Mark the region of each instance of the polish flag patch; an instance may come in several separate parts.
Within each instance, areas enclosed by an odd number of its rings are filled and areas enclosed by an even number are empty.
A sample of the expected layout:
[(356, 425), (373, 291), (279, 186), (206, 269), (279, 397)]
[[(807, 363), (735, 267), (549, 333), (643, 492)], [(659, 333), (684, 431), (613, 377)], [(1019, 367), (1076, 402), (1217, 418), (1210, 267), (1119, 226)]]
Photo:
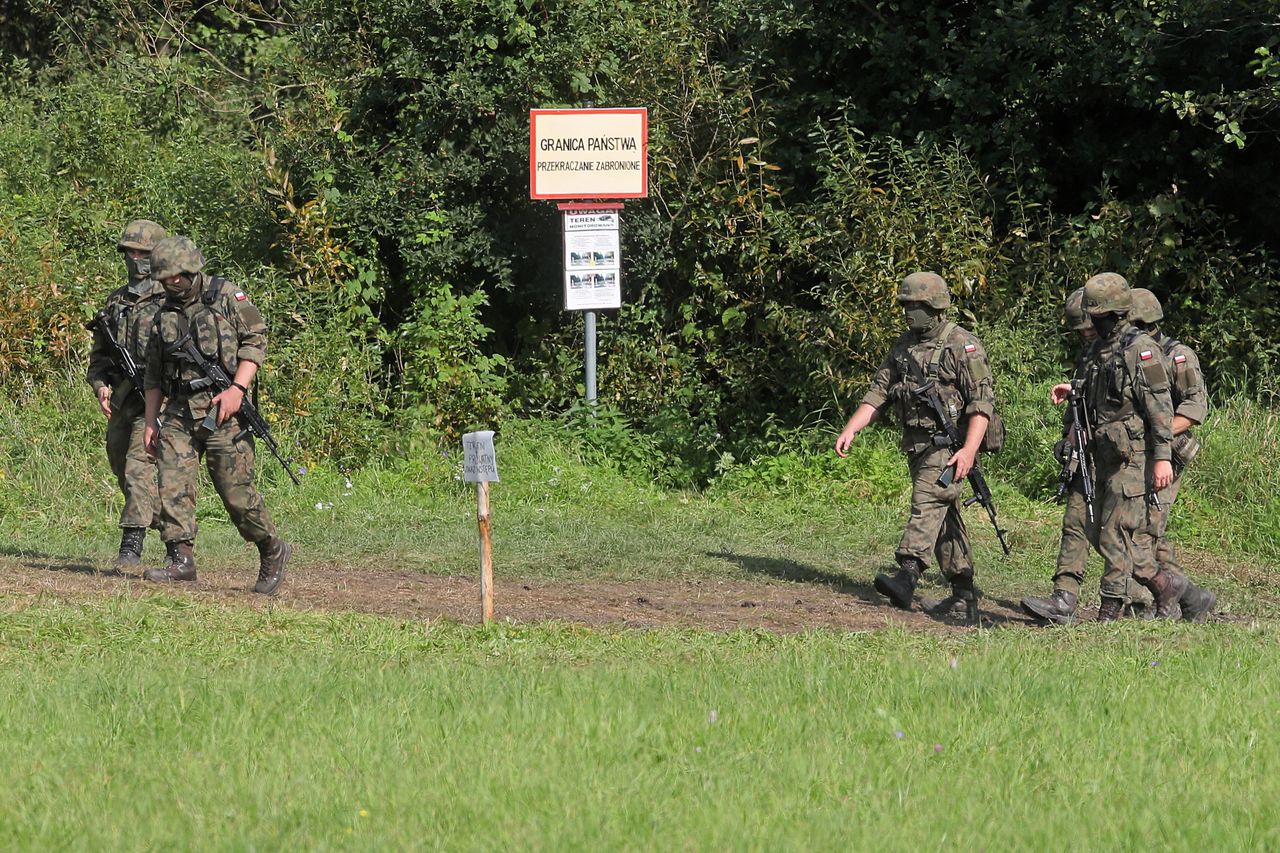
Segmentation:
[(1139, 356), (1141, 360), (1146, 361), (1151, 359), (1153, 355), (1152, 351), (1142, 351)]
[(1186, 355), (1178, 355), (1174, 357), (1174, 362), (1177, 364), (1183, 364), (1186, 360)]
[(247, 298), (246, 294), (242, 291), (238, 291), (233, 295), (237, 301), (245, 301)]
[(964, 350), (967, 354), (976, 351), (976, 345), (971, 343), (964, 345)]

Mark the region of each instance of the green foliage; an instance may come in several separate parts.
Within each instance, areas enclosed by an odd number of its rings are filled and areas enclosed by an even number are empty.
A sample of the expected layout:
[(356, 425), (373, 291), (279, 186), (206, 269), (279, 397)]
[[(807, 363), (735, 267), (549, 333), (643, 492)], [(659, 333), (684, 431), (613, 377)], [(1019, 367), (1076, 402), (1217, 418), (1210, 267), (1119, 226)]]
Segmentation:
[[(950, 281), (961, 321), (983, 333), (1010, 399), (1014, 460), (1033, 456), (1039, 402), (1015, 397), (1058, 376), (1063, 360), (1043, 357), (1066, 294), (1100, 268), (1115, 268), (1165, 301), (1167, 331), (1198, 348), (1215, 396), (1270, 398), (1280, 386), (1280, 318), (1275, 300), (1280, 135), (1275, 134), (1275, 4), (1187, 2), (866, 2), (851, 19), (848, 4), (734, 0), (647, 3), (414, 0), (167, 3), (161, 20), (137, 0), (56, 4), (29, 0), (1, 13), (0, 260), (0, 387), (34, 395), (77, 366), (88, 339), (79, 326), (121, 275), (113, 240), (126, 219), (143, 214), (197, 239), (218, 271), (247, 285), (272, 324), (268, 410), (314, 459), (330, 457), (347, 469), (388, 448), (413, 452), (510, 415), (561, 414), (581, 400), (581, 322), (561, 310), (555, 208), (528, 200), (528, 108), (633, 104), (650, 107), (650, 196), (623, 211), (624, 308), (600, 317), (600, 397), (657, 461), (619, 463), (667, 485), (700, 485), (754, 458), (790, 453), (762, 435), (845, 416), (901, 325), (891, 295), (904, 272), (934, 267)], [(1038, 463), (1015, 473), (1021, 492), (1039, 495), (1045, 472)]]

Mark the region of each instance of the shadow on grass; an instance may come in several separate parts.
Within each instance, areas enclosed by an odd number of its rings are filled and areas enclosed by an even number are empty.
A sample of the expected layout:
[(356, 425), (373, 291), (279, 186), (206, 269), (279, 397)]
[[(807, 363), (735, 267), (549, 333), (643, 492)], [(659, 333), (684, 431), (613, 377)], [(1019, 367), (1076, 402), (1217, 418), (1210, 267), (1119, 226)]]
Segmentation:
[(26, 568), (44, 571), (77, 573), (90, 575), (97, 574), (99, 570), (91, 559), (83, 557), (66, 558), (34, 550), (9, 547), (0, 547), (0, 556), (18, 558), (23, 560), (22, 565)]
[(722, 551), (718, 552), (706, 552), (707, 556), (735, 563), (748, 572), (767, 575), (783, 580), (824, 585), (839, 593), (852, 596), (870, 604), (884, 605), (885, 601), (870, 583), (856, 581), (845, 575), (832, 573), (790, 560), (746, 555)]

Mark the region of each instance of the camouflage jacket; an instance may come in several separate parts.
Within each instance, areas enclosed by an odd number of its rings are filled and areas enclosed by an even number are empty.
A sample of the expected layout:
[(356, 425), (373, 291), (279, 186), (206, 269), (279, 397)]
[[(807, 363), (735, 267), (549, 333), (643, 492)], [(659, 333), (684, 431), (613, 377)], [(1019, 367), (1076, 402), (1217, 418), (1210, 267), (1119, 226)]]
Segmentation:
[(1196, 424), (1204, 423), (1208, 413), (1208, 399), (1207, 390), (1197, 356), (1191, 348), (1157, 330), (1154, 339), (1165, 358), (1165, 366), (1171, 380), (1170, 390), (1175, 414), (1186, 418)]
[(909, 330), (897, 339), (874, 375), (862, 402), (880, 410), (893, 401), (897, 420), (903, 430), (901, 446), (906, 453), (914, 453), (933, 444), (932, 437), (940, 432), (941, 426), (929, 404), (910, 393), (920, 384), (920, 378), (928, 375), (931, 362), (937, 353), (935, 384), (940, 398), (961, 435), (965, 435), (967, 417), (977, 414), (993, 417), (995, 410), (994, 381), (983, 345), (972, 333), (953, 323), (947, 322), (932, 335), (922, 336)]
[[(107, 315), (105, 319), (116, 339), (130, 354), (141, 371), (144, 367), (155, 317), (166, 296), (164, 289), (158, 282), (148, 278), (121, 286), (108, 295), (104, 308)], [(124, 376), (116, 348), (110, 344), (102, 330), (96, 330), (93, 335), (86, 378), (96, 394), (102, 387), (112, 387), (112, 408), (118, 408), (131, 391), (132, 385)]]
[(160, 388), (167, 399), (166, 412), (183, 406), (192, 418), (202, 418), (208, 413), (214, 392), (208, 389), (192, 390), (189, 383), (204, 376), (183, 351), (184, 325), (188, 328), (201, 354), (211, 363), (219, 363), (229, 376), (233, 378), (240, 360), (247, 360), (261, 365), (265, 357), (267, 344), (266, 327), (260, 312), (237, 285), (224, 279), (217, 279), (202, 272), (195, 275), (192, 295), (186, 300), (167, 299), (155, 317), (155, 328), (147, 354), (144, 383), (147, 389)]
[[(1147, 335), (1128, 323), (1121, 323), (1109, 338), (1095, 341), (1086, 353), (1084, 394), (1094, 428), (1095, 459), (1100, 465), (1125, 466), (1137, 462), (1148, 455), (1156, 461), (1171, 460), (1173, 407), (1168, 376), (1159, 346)], [(1145, 493), (1145, 483), (1125, 482), (1123, 486), (1127, 497)]]

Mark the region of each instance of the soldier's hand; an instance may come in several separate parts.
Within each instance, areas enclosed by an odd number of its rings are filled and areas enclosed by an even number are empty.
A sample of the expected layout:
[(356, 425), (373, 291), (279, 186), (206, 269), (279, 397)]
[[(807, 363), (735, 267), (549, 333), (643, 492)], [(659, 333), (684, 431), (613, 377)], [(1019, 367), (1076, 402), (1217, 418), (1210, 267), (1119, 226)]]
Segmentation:
[(214, 397), (212, 402), (219, 407), (217, 423), (220, 428), (227, 420), (239, 412), (245, 395), (237, 386), (232, 385)]
[(1052, 403), (1056, 405), (1060, 405), (1066, 402), (1070, 395), (1071, 391), (1071, 383), (1057, 383), (1051, 390), (1050, 395)]
[(1173, 474), (1171, 462), (1167, 460), (1160, 460), (1155, 463), (1153, 475), (1153, 486), (1156, 491), (1160, 491), (1170, 485), (1173, 480)]
[(947, 461), (947, 466), (955, 466), (955, 472), (954, 481), (959, 482), (963, 481), (973, 467), (976, 454), (972, 451), (963, 447), (954, 453)]
[(152, 423), (148, 423), (144, 429), (144, 448), (149, 458), (155, 460), (158, 454), (158, 442), (157, 442), (159, 431), (156, 425)]
[(98, 390), (97, 395), (99, 404), (104, 415), (109, 420), (112, 412), (110, 403), (111, 395), (111, 390), (109, 386), (104, 386)]
[(838, 456), (842, 458), (847, 458), (848, 454), (848, 450), (857, 432), (846, 427), (839, 435), (835, 443), (835, 451)]

